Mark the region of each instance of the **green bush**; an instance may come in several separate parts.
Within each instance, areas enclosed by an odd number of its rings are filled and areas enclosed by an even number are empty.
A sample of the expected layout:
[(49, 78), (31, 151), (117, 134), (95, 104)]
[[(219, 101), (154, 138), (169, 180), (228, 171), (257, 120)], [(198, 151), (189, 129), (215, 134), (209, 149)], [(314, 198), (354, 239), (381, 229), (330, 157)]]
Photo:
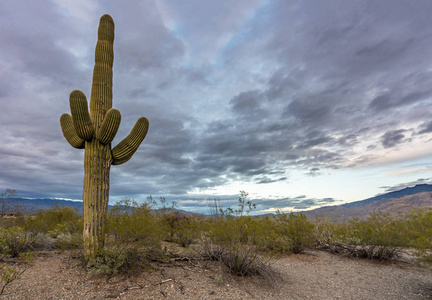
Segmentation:
[(432, 265), (432, 209), (417, 209), (419, 210), (414, 210), (407, 214), (405, 217), (407, 232), (407, 236), (409, 237), (409, 241), (408, 246), (409, 246), (415, 249), (415, 253), (417, 257), (420, 262), (425, 264)]
[(26, 227), (33, 232), (40, 232), (47, 233), (54, 238), (61, 234), (69, 234), (78, 233), (82, 234), (83, 226), (83, 221), (82, 216), (78, 215), (78, 210), (70, 207), (64, 206), (59, 206), (57, 203), (53, 208), (42, 210), (37, 211), (34, 215), (28, 218), (26, 222)]
[(116, 246), (139, 247), (146, 251), (146, 254), (149, 259), (157, 259), (161, 253), (161, 243), (163, 236), (163, 229), (157, 216), (152, 211), (148, 204), (144, 204), (138, 205), (134, 200), (124, 199), (116, 204), (110, 211), (107, 218), (107, 232), (108, 236), (107, 243), (109, 245)]
[(110, 276), (121, 273), (122, 274), (129, 273), (133, 271), (138, 269), (144, 264), (145, 260), (145, 254), (141, 253), (138, 248), (134, 247), (107, 246), (102, 249), (98, 254), (96, 258), (88, 261), (87, 266), (89, 274), (96, 277), (101, 276)]
[(66, 232), (68, 233), (62, 233), (58, 234), (55, 240), (55, 244), (54, 246), (59, 249), (78, 249), (82, 247), (83, 243), (83, 236), (81, 232), (77, 233), (72, 233)]
[(262, 220), (248, 215), (257, 206), (247, 199), (248, 194), (242, 190), (238, 199), (238, 209), (234, 210), (230, 208), (223, 210), (218, 200), (209, 203), (209, 209), (211, 216), (206, 220), (206, 224), (202, 240), (202, 252), (203, 256), (220, 262), (227, 267), (230, 273), (240, 276), (255, 275), (261, 275), (271, 283), (277, 281), (277, 275), (270, 265), (271, 257), (268, 252), (261, 251), (265, 248), (263, 241), (268, 235), (267, 228), (263, 228)]
[(397, 258), (400, 253), (400, 248), (409, 244), (406, 227), (406, 223), (403, 219), (393, 216), (388, 213), (380, 213), (372, 213), (367, 220), (363, 220), (356, 218), (351, 219), (342, 237), (342, 241), (348, 254), (352, 256), (382, 260), (387, 260)]
[(149, 202), (139, 205), (136, 201), (129, 199), (123, 199), (117, 203), (110, 210), (107, 217), (107, 233), (106, 246), (100, 251), (95, 259), (88, 261), (87, 266), (90, 275), (97, 276), (109, 276), (120, 273), (127, 273), (139, 269), (147, 264), (148, 260), (160, 259), (162, 255), (161, 243), (164, 232), (158, 217), (152, 210)]
[(255, 275), (261, 275), (269, 281), (274, 281), (277, 276), (271, 267), (269, 255), (261, 252), (260, 245), (255, 242), (260, 238), (260, 233), (255, 230), (259, 220), (249, 216), (234, 217), (229, 210), (225, 210), (224, 214), (220, 217), (214, 217), (208, 220), (206, 229), (202, 241), (202, 253), (204, 257), (220, 262), (227, 267), (230, 273), (240, 276)]
[(167, 234), (167, 241), (172, 242), (176, 242), (180, 244), (184, 247), (189, 246), (195, 239), (199, 238), (201, 233), (199, 220), (195, 216), (189, 215), (176, 211), (172, 211), (170, 212), (161, 214), (160, 218), (164, 228)]
[(0, 252), (11, 255), (13, 257), (18, 257), (20, 254), (30, 250), (31, 246), (34, 241), (32, 234), (21, 227), (15, 227), (5, 228), (0, 228)]
[(329, 222), (326, 217), (322, 217), (316, 219), (314, 231), (315, 243), (316, 248), (322, 250), (328, 251), (332, 253), (339, 253), (344, 252), (343, 240), (343, 236), (346, 231), (345, 225), (341, 224), (336, 224)]
[(288, 214), (278, 212), (275, 218), (275, 236), (279, 251), (285, 252), (289, 252), (297, 254), (302, 252), (313, 245), (315, 240), (314, 233), (314, 225), (303, 213), (296, 214), (292, 212)]

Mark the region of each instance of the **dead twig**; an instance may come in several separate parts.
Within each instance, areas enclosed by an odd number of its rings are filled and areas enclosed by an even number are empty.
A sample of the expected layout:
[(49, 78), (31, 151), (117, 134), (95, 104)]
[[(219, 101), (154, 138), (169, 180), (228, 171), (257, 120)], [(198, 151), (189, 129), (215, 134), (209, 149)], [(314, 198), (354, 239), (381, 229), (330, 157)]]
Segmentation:
[(160, 282), (153, 285), (161, 285), (168, 282), (172, 281), (176, 282), (174, 279), (170, 278), (169, 279), (163, 280)]

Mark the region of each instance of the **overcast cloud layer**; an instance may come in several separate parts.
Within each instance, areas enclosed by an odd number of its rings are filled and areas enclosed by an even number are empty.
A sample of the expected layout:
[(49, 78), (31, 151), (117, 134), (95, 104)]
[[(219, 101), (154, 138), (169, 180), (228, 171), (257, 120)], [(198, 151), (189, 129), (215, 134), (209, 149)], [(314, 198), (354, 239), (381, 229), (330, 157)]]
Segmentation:
[(144, 200), (147, 195), (162, 196), (178, 201), (181, 208), (198, 211), (206, 211), (207, 199), (218, 197), (231, 206), (239, 189), (248, 190), (262, 212), (277, 209), (304, 209), (346, 201), (361, 200), (364, 195), (372, 196), (383, 186), (386, 190), (416, 182), (429, 183), (432, 128), (432, 2), (428, 0), (412, 1), (347, 1), (343, 0), (273, 1), (246, 0), (232, 1), (153, 1), (1, 0), (0, 5), (0, 99), (0, 187), (16, 189), (20, 197), (53, 197), (81, 199), (83, 176), (83, 151), (72, 148), (63, 137), (59, 123), (60, 114), (69, 112), (68, 96), (73, 89), (81, 89), (89, 98), (99, 17), (108, 12), (116, 23), (113, 102), (122, 115), (122, 123), (113, 145), (125, 137), (140, 116), (146, 116), (150, 121), (149, 134), (130, 162), (111, 168), (111, 194), (113, 201), (126, 197)]

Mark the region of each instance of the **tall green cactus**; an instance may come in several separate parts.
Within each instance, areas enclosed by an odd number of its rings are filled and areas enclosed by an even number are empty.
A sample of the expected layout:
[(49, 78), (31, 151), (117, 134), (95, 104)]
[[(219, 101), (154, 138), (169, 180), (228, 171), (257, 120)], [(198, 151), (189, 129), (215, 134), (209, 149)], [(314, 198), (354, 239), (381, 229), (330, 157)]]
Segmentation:
[(115, 136), (119, 127), (121, 118), (120, 112), (112, 107), (112, 80), (114, 25), (113, 19), (108, 15), (103, 15), (100, 20), (98, 31), (98, 39), (95, 54), (95, 62), (89, 112), (86, 98), (83, 92), (76, 90), (70, 94), (70, 103), (71, 115), (63, 114), (60, 118), (60, 124), (66, 140), (75, 148), (85, 149), (84, 168), (85, 172), (83, 196), (84, 226), (83, 236), (84, 240), (84, 251), (87, 259), (95, 257), (98, 251), (104, 244), (105, 228), (109, 195), (109, 178), (110, 166), (122, 164), (129, 160), (138, 148), (147, 133), (149, 124), (147, 118), (143, 117), (138, 119), (130, 134), (111, 150), (111, 143)]

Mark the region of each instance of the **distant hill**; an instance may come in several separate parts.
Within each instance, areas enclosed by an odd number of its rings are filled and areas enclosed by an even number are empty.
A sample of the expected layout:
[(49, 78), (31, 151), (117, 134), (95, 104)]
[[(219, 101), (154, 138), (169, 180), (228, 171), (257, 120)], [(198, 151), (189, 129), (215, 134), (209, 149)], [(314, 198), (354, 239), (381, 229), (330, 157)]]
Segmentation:
[(28, 211), (35, 211), (40, 209), (43, 210), (53, 208), (56, 204), (60, 206), (66, 206), (78, 209), (79, 213), (82, 214), (83, 204), (81, 201), (77, 201), (63, 200), (48, 198), (39, 198), (35, 199), (29, 198), (21, 198), (16, 200), (15, 199), (15, 204), (20, 207)]
[[(21, 208), (25, 211), (29, 211), (30, 212), (39, 210), (44, 210), (55, 207), (55, 205), (62, 206), (66, 206), (78, 209), (78, 213), (82, 215), (83, 213), (83, 201), (77, 201), (63, 200), (48, 198), (39, 198), (37, 199), (27, 198), (16, 199), (15, 204)], [(188, 214), (195, 214), (195, 213), (183, 210), (177, 209), (173, 209), (181, 213)], [(108, 204), (108, 209), (110, 209), (114, 206)], [(167, 210), (168, 211), (172, 210), (169, 207)]]
[(366, 218), (371, 213), (377, 212), (379, 211), (394, 214), (407, 212), (411, 209), (426, 208), (432, 208), (432, 185), (425, 184), (421, 184), (413, 187), (405, 188), (401, 190), (387, 193), (363, 200), (349, 203), (337, 206), (328, 206), (308, 211), (302, 212), (309, 217), (314, 218), (317, 216), (327, 216), (328, 219), (337, 222), (345, 222), (353, 217)]
[[(358, 201), (336, 206), (328, 206), (308, 211), (301, 212), (313, 220), (317, 216), (327, 216), (328, 219), (337, 222), (343, 222), (347, 221), (353, 217), (365, 218), (371, 213), (380, 211), (394, 214), (406, 212), (413, 208), (432, 208), (432, 185), (426, 184), (422, 184), (383, 194), (363, 200)], [(43, 210), (54, 207), (56, 204), (60, 206), (67, 206), (77, 208), (82, 215), (83, 203), (79, 201), (62, 200), (49, 198), (32, 199), (24, 198), (15, 202), (22, 207), (34, 210), (42, 209)], [(176, 210), (182, 213), (189, 214), (195, 214), (191, 212), (182, 210)]]

